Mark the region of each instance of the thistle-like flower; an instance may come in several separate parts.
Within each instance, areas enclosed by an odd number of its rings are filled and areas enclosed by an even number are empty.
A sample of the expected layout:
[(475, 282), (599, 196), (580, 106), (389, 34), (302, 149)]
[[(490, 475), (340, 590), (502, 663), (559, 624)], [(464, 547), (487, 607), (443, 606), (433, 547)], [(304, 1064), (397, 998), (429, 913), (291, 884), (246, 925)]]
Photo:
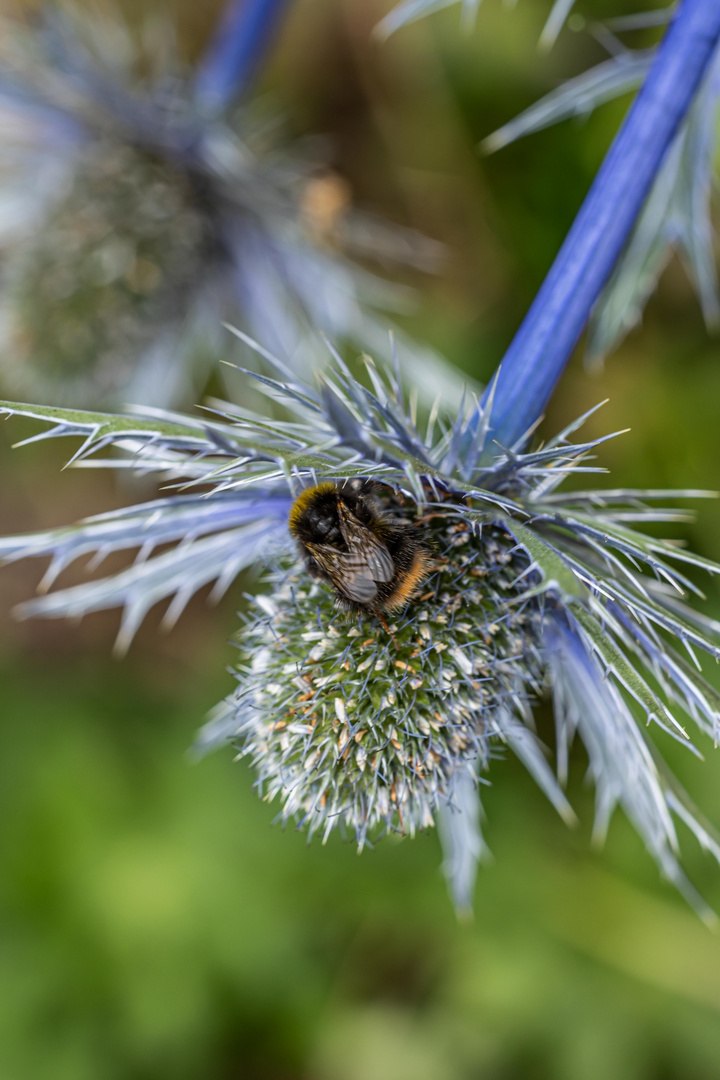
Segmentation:
[[(621, 805), (664, 873), (708, 919), (711, 915), (681, 871), (674, 817), (682, 819), (720, 862), (720, 845), (664, 764), (654, 740), (671, 736), (690, 748), (689, 722), (717, 741), (720, 695), (702, 676), (697, 651), (720, 659), (720, 627), (685, 602), (698, 588), (678, 569), (684, 564), (718, 573), (720, 566), (639, 530), (642, 523), (684, 520), (680, 510), (652, 508), (658, 498), (698, 496), (702, 491), (559, 490), (566, 477), (598, 470), (589, 463), (599, 442), (570, 442), (584, 417), (538, 449), (528, 449), (531, 434), (702, 80), (720, 35), (720, 9), (706, 0), (685, 0), (651, 67), (646, 81), (540, 293), (481, 402), (470, 401), (450, 420), (438, 405), (421, 425), (412, 404), (405, 403), (398, 366), (389, 379), (367, 360), (367, 382), (358, 382), (339, 358), (312, 387), (243, 334), (237, 335), (275, 367), (277, 377), (256, 376), (264, 392), (291, 412), (279, 422), (247, 409), (222, 406), (204, 420), (148, 410), (130, 417), (0, 402), (0, 411), (52, 422), (53, 428), (35, 437), (85, 436), (72, 462), (156, 473), (179, 483), (179, 493), (48, 533), (0, 540), (3, 557), (53, 556), (41, 587), (47, 591), (67, 563), (92, 552), (94, 566), (110, 551), (139, 548), (135, 563), (120, 573), (40, 597), (24, 606), (25, 615), (74, 616), (116, 605), (124, 608), (118, 644), (125, 649), (150, 605), (172, 597), (165, 620), (175, 620), (192, 594), (211, 580), (221, 593), (243, 567), (265, 562), (268, 591), (256, 596), (238, 642), (237, 689), (216, 711), (197, 741), (201, 750), (230, 741), (255, 764), (262, 793), (281, 802), (280, 816), (326, 835), (336, 824), (361, 845), (389, 831), (408, 833), (437, 821), (446, 850), (446, 870), (458, 909), (469, 907), (477, 859), (482, 853), (480, 783), (505, 747), (517, 754), (566, 821), (574, 816), (563, 790), (570, 745), (577, 734), (585, 744), (597, 793), (596, 832), (602, 837), (615, 806)], [(533, 728), (532, 706), (548, 687), (555, 701), (557, 769), (552, 769)], [(300, 517), (323, 496), (317, 536), (298, 526)], [(105, 460), (99, 455), (110, 446), (121, 452)]]
[[(353, 261), (357, 256), (429, 270), (437, 268), (441, 245), (355, 210), (346, 184), (315, 154), (276, 147), (262, 118), (234, 102), (246, 85), (250, 63), (258, 64), (259, 28), (282, 4), (264, 2), (227, 6), (230, 23), (194, 74), (183, 66), (174, 48), (173, 25), (149, 21), (136, 35), (120, 22), (88, 12), (46, 13), (34, 30), (4, 19), (0, 63), (0, 118), (4, 139), (4, 168), (0, 190), (0, 245), (3, 257), (0, 297), (1, 377), (8, 393), (74, 404), (123, 404), (128, 401), (165, 406), (188, 405), (198, 400), (225, 344), (221, 320), (241, 321), (252, 335), (302, 371), (314, 363), (317, 331), (375, 351), (385, 344), (387, 328), (376, 313), (408, 308), (409, 291), (382, 281)], [(431, 352), (403, 343), (400, 349), (429, 365)], [(247, 45), (256, 55), (235, 55)]]
[[(43, 596), (25, 605), (23, 614), (71, 616), (123, 604), (122, 648), (152, 603), (172, 595), (167, 617), (174, 619), (195, 590), (214, 578), (222, 591), (240, 569), (260, 560), (269, 564), (264, 590), (253, 601), (238, 639), (237, 690), (218, 708), (198, 739), (201, 750), (230, 741), (255, 765), (261, 794), (280, 803), (280, 815), (324, 836), (336, 825), (362, 845), (389, 831), (410, 834), (442, 818), (457, 905), (467, 907), (481, 837), (468, 828), (478, 818), (479, 784), (505, 746), (516, 752), (566, 821), (574, 816), (562, 789), (570, 744), (577, 732), (586, 746), (597, 791), (596, 832), (603, 834), (614, 807), (621, 804), (666, 875), (702, 910), (678, 863), (673, 813), (681, 816), (719, 859), (720, 850), (663, 763), (646, 727), (634, 716), (631, 699), (659, 733), (689, 744), (688, 719), (711, 739), (719, 734), (720, 698), (695, 667), (697, 649), (720, 658), (719, 626), (687, 607), (682, 597), (698, 590), (677, 568), (687, 563), (716, 573), (720, 568), (678, 547), (635, 530), (633, 523), (683, 520), (683, 514), (649, 505), (667, 492), (558, 491), (567, 476), (598, 470), (588, 462), (600, 440), (573, 444), (569, 437), (583, 419), (537, 450), (523, 451), (528, 435), (502, 450), (490, 436), (492, 411), (470, 403), (453, 422), (434, 413), (422, 428), (405, 406), (397, 375), (388, 381), (368, 360), (369, 386), (357, 382), (338, 357), (317, 390), (286, 373), (259, 381), (271, 398), (286, 403), (294, 418), (270, 425), (259, 415), (236, 411), (205, 421), (156, 414), (139, 419), (4, 404), (4, 411), (56, 421), (41, 437), (85, 434), (74, 462), (81, 465), (111, 444), (125, 453), (105, 463), (161, 473), (181, 481), (183, 493), (89, 520), (71, 529), (1, 541), (5, 559), (53, 554), (44, 589), (70, 560), (139, 546), (142, 558), (120, 574)], [(292, 503), (303, 491), (317, 485), (349, 485), (368, 494), (380, 538), (392, 527), (408, 530), (427, 555), (403, 602), (385, 616), (368, 597), (348, 613), (330, 582), (308, 572), (287, 526)], [(557, 777), (533, 729), (532, 708), (549, 685), (556, 701)], [(177, 547), (153, 556), (154, 546), (181, 539)], [(341, 540), (338, 554), (354, 550)]]

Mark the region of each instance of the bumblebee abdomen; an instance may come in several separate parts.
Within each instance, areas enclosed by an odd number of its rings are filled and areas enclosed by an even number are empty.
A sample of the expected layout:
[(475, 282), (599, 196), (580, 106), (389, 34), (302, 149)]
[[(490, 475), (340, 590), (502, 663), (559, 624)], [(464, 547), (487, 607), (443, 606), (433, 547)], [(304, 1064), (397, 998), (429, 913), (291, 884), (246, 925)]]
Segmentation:
[(395, 574), (392, 580), (378, 588), (378, 605), (381, 610), (389, 612), (402, 608), (411, 598), (417, 587), (427, 576), (431, 569), (429, 549), (414, 535), (415, 527), (409, 524), (403, 530), (401, 539), (389, 545), (395, 566)]

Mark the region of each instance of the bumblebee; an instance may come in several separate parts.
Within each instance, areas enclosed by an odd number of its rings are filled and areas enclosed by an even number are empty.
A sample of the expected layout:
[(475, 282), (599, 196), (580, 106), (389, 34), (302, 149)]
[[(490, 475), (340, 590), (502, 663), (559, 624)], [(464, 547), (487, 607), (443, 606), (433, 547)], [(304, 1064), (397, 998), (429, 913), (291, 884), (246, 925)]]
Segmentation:
[(312, 577), (327, 582), (335, 592), (339, 605), (351, 610), (360, 610), (379, 615), (402, 607), (429, 572), (429, 551), (417, 536), (417, 529), (412, 523), (383, 510), (375, 494), (376, 487), (371, 481), (351, 481), (338, 484), (325, 482), (303, 491), (290, 509), (289, 530), (296, 540), (306, 567)]

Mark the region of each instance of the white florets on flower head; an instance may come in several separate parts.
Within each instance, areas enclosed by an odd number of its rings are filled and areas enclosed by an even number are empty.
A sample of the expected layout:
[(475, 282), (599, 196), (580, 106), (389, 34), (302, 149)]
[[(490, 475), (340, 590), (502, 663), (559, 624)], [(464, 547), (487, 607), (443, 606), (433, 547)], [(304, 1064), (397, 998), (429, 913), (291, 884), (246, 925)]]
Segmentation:
[(374, 616), (349, 614), (339, 609), (327, 587), (295, 569), (276, 571), (270, 596), (261, 595), (240, 637), (239, 689), (233, 704), (241, 755), (249, 757), (259, 774), (259, 788), (266, 798), (281, 798), (283, 820), (293, 818), (326, 837), (335, 825), (352, 834), (360, 845), (389, 830), (405, 833), (432, 826), (439, 808), (452, 802), (457, 779), (488, 765), (497, 710), (506, 712), (510, 699), (525, 700), (541, 690), (542, 670), (539, 660), (541, 630), (537, 604), (513, 603), (528, 586), (523, 576), (530, 562), (511, 538), (490, 529), (480, 536), (454, 514), (418, 514), (423, 539), (435, 548), (431, 573), (389, 627)]

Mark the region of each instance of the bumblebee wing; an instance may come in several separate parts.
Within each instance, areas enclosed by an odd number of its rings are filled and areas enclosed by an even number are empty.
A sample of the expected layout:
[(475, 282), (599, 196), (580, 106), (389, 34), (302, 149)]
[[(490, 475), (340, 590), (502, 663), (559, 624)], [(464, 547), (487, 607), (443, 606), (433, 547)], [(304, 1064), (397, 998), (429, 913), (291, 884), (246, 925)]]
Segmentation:
[(370, 604), (377, 596), (377, 584), (371, 575), (366, 561), (360, 556), (352, 552), (342, 552), (329, 545), (306, 544), (308, 548), (322, 570), (329, 578), (338, 591), (351, 600), (360, 604)]
[(349, 556), (354, 556), (364, 564), (372, 580), (376, 582), (390, 582), (394, 576), (395, 568), (391, 555), (384, 543), (349, 510), (339, 499), (338, 510), (340, 528), (347, 547)]

